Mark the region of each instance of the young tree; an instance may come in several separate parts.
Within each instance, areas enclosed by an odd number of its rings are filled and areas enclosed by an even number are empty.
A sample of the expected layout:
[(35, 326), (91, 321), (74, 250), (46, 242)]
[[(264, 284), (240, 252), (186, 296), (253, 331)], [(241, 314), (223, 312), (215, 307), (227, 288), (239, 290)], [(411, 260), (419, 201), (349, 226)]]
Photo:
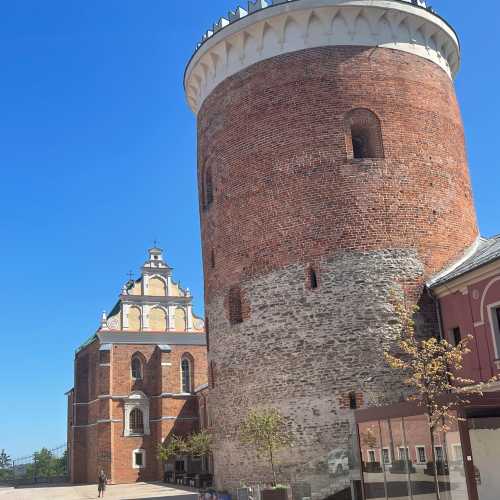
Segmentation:
[(211, 454), (213, 445), (213, 439), (211, 434), (207, 430), (203, 430), (192, 434), (188, 437), (186, 442), (188, 453), (192, 456), (200, 458), (208, 456)]
[(7, 454), (3, 448), (0, 454), (0, 481), (6, 481), (11, 479), (12, 475), (12, 462), (11, 458)]
[(173, 435), (163, 443), (157, 445), (157, 455), (158, 459), (166, 463), (172, 458), (178, 455), (188, 454), (188, 448), (187, 443), (185, 438), (180, 436)]
[(469, 402), (468, 397), (472, 395), (482, 395), (484, 390), (494, 382), (496, 378), (484, 383), (460, 377), (459, 373), (463, 366), (464, 358), (470, 351), (468, 344), (472, 336), (467, 337), (455, 347), (443, 339), (432, 338), (418, 339), (415, 332), (414, 314), (418, 312), (418, 308), (409, 309), (400, 303), (395, 303), (395, 310), (400, 326), (398, 344), (400, 349), (399, 353), (384, 352), (386, 361), (391, 368), (400, 372), (405, 376), (404, 382), (411, 390), (410, 400), (414, 400), (424, 409), (427, 416), (430, 433), (434, 465), (434, 477), (436, 493), (436, 499), (440, 499), (438, 480), (438, 471), (435, 447), (435, 431), (439, 429), (445, 432), (449, 429), (448, 424), (458, 420), (454, 410), (460, 406)]
[(258, 456), (266, 455), (270, 463), (273, 479), (273, 486), (277, 485), (277, 478), (275, 464), (277, 452), (293, 445), (293, 437), (287, 427), (287, 422), (277, 409), (262, 409), (260, 410), (252, 410), (247, 416), (240, 429), (240, 441), (244, 444), (249, 445), (253, 445), (256, 449)]
[(0, 469), (6, 469), (10, 467), (11, 465), (11, 459), (7, 453), (6, 454), (5, 449), (2, 449), (1, 453), (0, 451)]

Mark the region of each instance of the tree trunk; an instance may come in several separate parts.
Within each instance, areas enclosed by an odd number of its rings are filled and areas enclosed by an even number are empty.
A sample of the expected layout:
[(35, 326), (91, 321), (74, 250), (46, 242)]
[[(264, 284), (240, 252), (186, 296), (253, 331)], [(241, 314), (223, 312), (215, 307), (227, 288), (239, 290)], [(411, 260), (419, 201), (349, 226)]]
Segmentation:
[(272, 446), (270, 446), (269, 449), (269, 454), (271, 467), (272, 471), (273, 479), (273, 486), (274, 488), (277, 484), (277, 479), (274, 464), (274, 460)]
[(430, 428), (431, 438), (431, 447), (433, 459), (434, 473), (434, 479), (436, 494), (436, 500), (441, 500), (439, 488), (438, 472), (437, 459), (435, 450), (435, 446), (434, 427), (430, 425), (429, 430)]

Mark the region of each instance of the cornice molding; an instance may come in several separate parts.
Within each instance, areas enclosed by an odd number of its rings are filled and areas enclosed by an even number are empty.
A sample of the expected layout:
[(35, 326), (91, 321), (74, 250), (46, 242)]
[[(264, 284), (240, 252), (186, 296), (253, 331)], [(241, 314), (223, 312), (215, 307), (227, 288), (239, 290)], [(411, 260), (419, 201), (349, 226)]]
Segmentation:
[(263, 8), (223, 26), (220, 30), (210, 35), (197, 50), (187, 66), (184, 83), (188, 102), (192, 110), (197, 113), (206, 98), (223, 80), (256, 63), (279, 55), (309, 48), (327, 46), (359, 46), (387, 48), (402, 51), (425, 58), (441, 67), (452, 78), (458, 70), (460, 62), (460, 51), (458, 39), (454, 31), (443, 19), (426, 9), (406, 2), (390, 0), (294, 0)]

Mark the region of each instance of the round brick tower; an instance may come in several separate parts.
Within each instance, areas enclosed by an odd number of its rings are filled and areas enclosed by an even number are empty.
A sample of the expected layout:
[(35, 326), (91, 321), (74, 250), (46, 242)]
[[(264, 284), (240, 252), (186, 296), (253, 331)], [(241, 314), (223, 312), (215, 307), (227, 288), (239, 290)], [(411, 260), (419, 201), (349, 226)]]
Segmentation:
[(373, 0), (300, 0), (267, 2), (260, 0), (223, 18), (203, 38), (187, 67), (185, 78), (186, 95), (198, 122), (198, 170), (211, 372), (210, 413), (216, 436), (214, 464), (217, 486), (233, 489), (243, 482), (268, 479), (268, 464), (238, 443), (238, 426), (250, 408), (269, 406), (278, 408), (289, 421), (298, 439), (294, 447), (280, 457), (284, 479), (309, 481), (317, 499), (343, 488), (359, 473), (351, 460), (351, 475), (336, 473), (335, 450), (353, 447), (353, 407), (400, 399), (400, 384), (384, 365), (383, 351), (394, 339), (394, 313), (390, 304), (394, 290), (405, 293), (406, 299), (422, 305), (416, 325), (424, 333), (437, 332), (436, 314), (424, 288), (425, 280), (459, 259), (474, 244), (478, 236), (459, 109), (452, 80), (459, 67), (459, 44), (453, 29), (421, 1)]

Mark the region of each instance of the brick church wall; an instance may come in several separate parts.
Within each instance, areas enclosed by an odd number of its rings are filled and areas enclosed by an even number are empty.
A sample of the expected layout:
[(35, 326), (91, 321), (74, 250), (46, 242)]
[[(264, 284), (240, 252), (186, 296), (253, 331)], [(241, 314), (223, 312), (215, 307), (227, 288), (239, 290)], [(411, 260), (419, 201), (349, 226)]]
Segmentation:
[[(96, 483), (98, 471), (103, 468), (113, 483), (129, 483), (139, 481), (154, 481), (163, 479), (163, 466), (156, 458), (156, 446), (171, 434), (188, 434), (197, 428), (198, 420), (197, 399), (195, 395), (179, 395), (168, 397), (158, 397), (163, 393), (179, 394), (181, 390), (180, 365), (182, 356), (188, 353), (194, 364), (194, 375), (193, 388), (206, 383), (207, 373), (206, 346), (173, 346), (171, 352), (163, 352), (155, 345), (114, 345), (111, 351), (98, 351), (100, 343), (96, 341), (77, 354), (75, 365), (75, 404), (75, 426), (70, 431), (72, 447), (72, 481), (76, 483)], [(138, 437), (124, 437), (124, 411), (122, 398), (134, 391), (141, 391), (148, 397), (150, 404), (150, 434)], [(138, 353), (144, 361), (144, 374), (142, 382), (131, 380), (130, 364), (133, 355)], [(146, 451), (146, 468), (134, 469), (132, 465), (132, 453), (139, 448)], [(112, 395), (112, 399), (98, 397)], [(161, 365), (169, 362), (170, 366)]]

